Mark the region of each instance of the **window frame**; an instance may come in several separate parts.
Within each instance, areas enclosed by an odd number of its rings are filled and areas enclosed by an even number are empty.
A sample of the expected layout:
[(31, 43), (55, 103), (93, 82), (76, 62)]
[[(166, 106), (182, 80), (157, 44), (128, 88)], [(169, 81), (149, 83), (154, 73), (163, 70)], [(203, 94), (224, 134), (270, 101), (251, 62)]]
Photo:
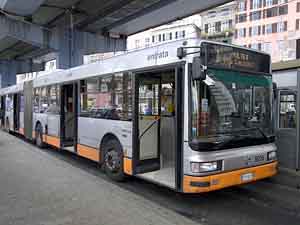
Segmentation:
[[(40, 87), (36, 87), (38, 88), (34, 88), (33, 91), (33, 97), (34, 97), (32, 105), (33, 109), (33, 113), (40, 113), (40, 109), (39, 111), (40, 105)], [(37, 97), (38, 99), (37, 105), (35, 105), (35, 101)], [(35, 111), (35, 107), (37, 106), (37, 108)]]
[(296, 7), (296, 12), (299, 13), (300, 11), (300, 2), (297, 2)]
[(245, 0), (241, 0), (243, 1), (239, 1), (238, 6), (238, 10), (239, 12), (243, 12), (246, 11), (247, 7), (247, 1)]
[(262, 19), (262, 11), (261, 10), (258, 10), (250, 12), (250, 21), (254, 21)]
[[(48, 90), (48, 86), (42, 86), (44, 87), (40, 87), (39, 98), (39, 113), (41, 114), (45, 114), (47, 111), (49, 107), (49, 99)], [(43, 103), (44, 101), (43, 97), (44, 98), (46, 98), (47, 105), (48, 105), (46, 109), (42, 111), (42, 101)], [(45, 90), (46, 95), (44, 97), (44, 95), (43, 91)], [(41, 100), (43, 99), (43, 101)]]
[[(47, 85), (48, 101), (48, 105), (49, 105), (45, 113), (47, 114), (54, 115), (60, 115), (60, 85), (56, 84), (48, 86)], [(51, 100), (52, 95), (51, 90), (52, 92), (52, 88), (55, 88), (55, 98), (56, 104), (58, 108), (57, 109), (59, 110), (55, 111), (49, 111), (50, 108), (51, 110), (52, 102), (52, 98)]]
[[(86, 78), (80, 80), (79, 96), (79, 117), (83, 117), (87, 118), (96, 119), (115, 120), (120, 121), (132, 121), (133, 100), (133, 96), (132, 73), (128, 72), (121, 72), (119, 73), (109, 74), (92, 77)], [(88, 99), (88, 95), (93, 95), (102, 94), (108, 92), (109, 106), (100, 107), (98, 111), (93, 112), (88, 106), (83, 106), (83, 98), (85, 94), (85, 98)], [(89, 80), (93, 80), (93, 79), (97, 81), (96, 88), (92, 91), (88, 91), (87, 85)], [(108, 86), (107, 91), (102, 91), (102, 81), (109, 78), (110, 82), (106, 82)], [(118, 86), (116, 77), (121, 74), (122, 74), (121, 82)], [(128, 102), (125, 104), (124, 100)], [(112, 116), (114, 112), (115, 117)], [(121, 98), (120, 104), (118, 104)], [(123, 109), (126, 108), (126, 111)]]
[[(281, 103), (294, 103), (296, 108), (296, 117), (297, 117), (298, 109), (297, 104), (297, 100), (298, 96), (297, 95), (297, 91), (289, 90), (281, 90), (279, 91), (278, 100), (279, 98), (278, 105), (278, 115), (279, 115), (277, 119), (277, 128), (280, 129), (297, 129), (297, 118), (296, 120), (296, 127), (281, 127)], [(294, 101), (282, 101), (281, 98), (282, 95), (294, 95)]]

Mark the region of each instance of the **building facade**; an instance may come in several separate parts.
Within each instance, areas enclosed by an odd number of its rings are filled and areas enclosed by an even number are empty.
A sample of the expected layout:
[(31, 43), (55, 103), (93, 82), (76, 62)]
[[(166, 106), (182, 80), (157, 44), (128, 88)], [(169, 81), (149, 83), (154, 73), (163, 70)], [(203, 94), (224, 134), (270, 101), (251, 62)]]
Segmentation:
[(237, 5), (237, 2), (234, 1), (207, 11), (204, 12), (200, 14), (202, 19), (202, 24), (201, 29), (202, 33), (201, 37), (207, 39), (229, 43), (232, 43), (233, 34), (234, 34), (235, 21), (235, 17)]
[(148, 30), (128, 37), (127, 46), (127, 50), (131, 50), (149, 47), (165, 42), (187, 38), (200, 37), (201, 29), (200, 30), (201, 24), (201, 15), (193, 15), (195, 16), (188, 17), (184, 19), (180, 20)]
[(300, 38), (300, 0), (295, 0), (291, 1), (285, 0), (237, 0), (237, 12), (235, 18), (235, 31), (233, 43), (236, 44), (268, 52), (272, 57), (272, 62), (284, 61), (299, 58)]

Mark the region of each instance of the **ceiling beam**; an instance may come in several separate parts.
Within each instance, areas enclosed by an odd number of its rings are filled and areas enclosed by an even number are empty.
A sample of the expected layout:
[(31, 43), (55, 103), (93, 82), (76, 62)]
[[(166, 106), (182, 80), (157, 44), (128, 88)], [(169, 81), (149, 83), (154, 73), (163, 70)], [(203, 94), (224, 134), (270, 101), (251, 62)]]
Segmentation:
[(163, 25), (177, 20), (185, 18), (204, 11), (224, 4), (233, 1), (231, 0), (168, 0), (164, 0), (166, 1), (161, 1), (134, 14), (109, 25), (104, 28), (105, 32), (119, 33), (120, 34), (130, 35)]
[(165, 0), (163, 1), (159, 1), (159, 2), (152, 5), (139, 11), (124, 18), (120, 19), (120, 20), (113, 23), (108, 26), (104, 27), (102, 31), (103, 33), (110, 32), (108, 31), (115, 27), (118, 26), (122, 25), (128, 22), (141, 16), (156, 10), (171, 3), (171, 2), (175, 2), (177, 0)]
[(19, 45), (17, 44), (20, 44), (20, 41), (17, 41), (17, 42), (10, 46), (6, 48), (1, 50), (0, 53), (0, 57), (1, 59), (1, 55), (5, 54), (5, 52), (9, 51), (13, 51), (17, 53), (17, 51), (12, 50)]
[(54, 23), (59, 20), (63, 18), (67, 13), (72, 11), (72, 9), (75, 10), (76, 8), (77, 12), (76, 10), (77, 14), (79, 12), (85, 15), (88, 15), (88, 13), (80, 9), (78, 9), (78, 7), (82, 2), (84, 0), (79, 0), (70, 6), (71, 7), (66, 8), (53, 5), (45, 4), (42, 5), (42, 7), (48, 7), (55, 8), (62, 11), (62, 12), (49, 21), (43, 26), (45, 26), (49, 28), (53, 28), (55, 25), (53, 26)]
[(79, 29), (83, 29), (90, 24), (94, 23), (95, 22), (101, 18), (106, 16), (112, 13), (130, 3), (134, 1), (135, 0), (119, 0), (118, 3), (109, 7), (100, 9), (99, 11), (81, 22), (75, 25), (75, 28)]

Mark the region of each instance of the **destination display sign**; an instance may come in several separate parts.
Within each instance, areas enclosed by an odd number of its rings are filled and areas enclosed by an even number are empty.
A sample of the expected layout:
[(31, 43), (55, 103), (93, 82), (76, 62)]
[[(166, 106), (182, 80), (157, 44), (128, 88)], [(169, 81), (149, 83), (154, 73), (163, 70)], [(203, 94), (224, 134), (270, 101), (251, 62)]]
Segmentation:
[(207, 55), (208, 53), (207, 62), (207, 67), (217, 67), (229, 69), (240, 70), (254, 72), (266, 73), (270, 73), (270, 59), (269, 55), (249, 50), (227, 46), (209, 43), (202, 43), (207, 46)]

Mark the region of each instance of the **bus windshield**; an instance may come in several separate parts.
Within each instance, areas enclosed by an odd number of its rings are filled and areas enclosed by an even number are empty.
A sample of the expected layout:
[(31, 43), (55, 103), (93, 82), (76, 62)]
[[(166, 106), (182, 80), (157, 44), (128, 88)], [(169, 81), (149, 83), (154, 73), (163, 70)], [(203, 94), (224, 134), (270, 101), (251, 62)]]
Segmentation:
[[(203, 150), (203, 151), (238, 147), (261, 144), (270, 142), (270, 138), (273, 132), (271, 116), (272, 94), (272, 80), (270, 76), (260, 74), (240, 72), (231, 70), (221, 69), (215, 69), (209, 68), (207, 74), (207, 78), (203, 81), (192, 81), (191, 89), (192, 97), (192, 119), (191, 126), (192, 140), (201, 147), (197, 150)], [(199, 145), (201, 143), (206, 145)]]

